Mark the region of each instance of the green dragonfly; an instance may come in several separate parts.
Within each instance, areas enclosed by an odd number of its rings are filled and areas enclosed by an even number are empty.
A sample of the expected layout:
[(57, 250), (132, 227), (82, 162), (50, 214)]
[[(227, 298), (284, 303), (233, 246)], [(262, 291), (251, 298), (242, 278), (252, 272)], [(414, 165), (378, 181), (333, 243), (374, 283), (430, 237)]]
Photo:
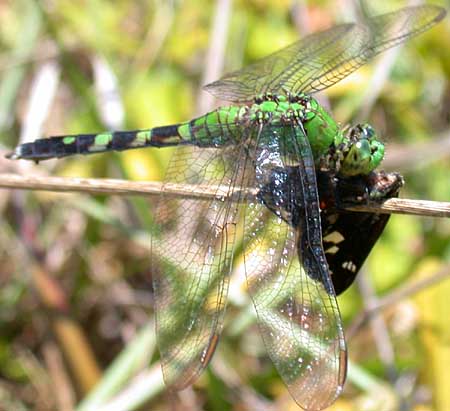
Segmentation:
[[(346, 77), (379, 53), (429, 29), (446, 15), (442, 8), (429, 5), (401, 9), (395, 12), (369, 18), (364, 24), (343, 24), (311, 35), (269, 56), (206, 86), (206, 90), (221, 99), (233, 103), (187, 122), (144, 130), (109, 132), (94, 134), (57, 136), (20, 145), (8, 156), (13, 159), (42, 160), (67, 156), (137, 148), (178, 146), (166, 174), (167, 183), (191, 184), (198, 191), (215, 189), (214, 195), (207, 200), (174, 198), (163, 191), (155, 208), (152, 242), (152, 269), (156, 306), (157, 331), (164, 379), (172, 388), (181, 389), (191, 384), (208, 364), (216, 347), (223, 325), (229, 279), (237, 248), (242, 249), (248, 288), (256, 310), (259, 327), (268, 353), (296, 402), (305, 409), (320, 410), (332, 403), (342, 391), (346, 376), (347, 351), (334, 285), (341, 293), (350, 281), (341, 282), (330, 273), (342, 268), (339, 275), (350, 273), (352, 280), (363, 261), (352, 262), (352, 254), (345, 255), (346, 267), (328, 266), (322, 240), (321, 211), (316, 174), (324, 170), (341, 180), (370, 176), (383, 159), (384, 146), (370, 125), (362, 124), (344, 131), (311, 94), (326, 89)], [(253, 197), (247, 193), (255, 188), (259, 194)], [(364, 259), (372, 246), (364, 250)]]

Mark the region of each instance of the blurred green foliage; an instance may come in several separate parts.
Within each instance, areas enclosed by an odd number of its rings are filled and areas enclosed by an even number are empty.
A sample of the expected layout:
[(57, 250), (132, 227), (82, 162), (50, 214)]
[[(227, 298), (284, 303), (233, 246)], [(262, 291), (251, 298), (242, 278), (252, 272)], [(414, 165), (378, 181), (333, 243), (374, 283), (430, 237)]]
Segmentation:
[[(151, 222), (151, 200), (4, 190), (1, 195), (0, 254), (0, 410), (36, 410), (73, 409), (100, 377), (100, 369), (106, 369), (152, 316), (151, 274), (149, 268), (147, 230)], [(114, 76), (125, 116), (120, 126), (125, 129), (147, 128), (186, 120), (196, 115), (216, 4), (212, 1), (116, 0), (46, 1), (0, 1), (0, 141), (5, 149), (15, 146), (27, 116), (33, 82), (44, 64), (55, 61), (61, 69), (57, 90), (40, 132), (44, 135), (97, 132), (109, 127), (102, 119), (102, 107), (106, 98), (97, 96), (93, 60), (100, 57)], [(388, 165), (406, 176), (403, 197), (450, 201), (450, 46), (450, 25), (448, 17), (439, 25), (404, 46), (367, 117), (387, 142), (388, 157), (393, 153), (411, 157)], [(352, 361), (361, 365), (359, 381), (351, 380), (333, 409), (389, 411), (382, 403), (371, 409), (374, 400), (387, 399), (389, 393), (414, 410), (450, 410), (448, 391), (450, 347), (449, 342), (449, 281), (391, 305), (381, 313), (391, 337), (383, 342), (394, 351), (393, 363), (380, 360), (371, 328), (367, 324), (348, 341)], [(231, 293), (226, 326), (211, 369), (188, 394), (168, 398), (156, 382), (145, 393), (129, 390), (126, 409), (170, 410), (171, 401), (185, 409), (233, 410), (242, 409), (296, 409), (265, 353), (246, 298), (236, 290)], [(223, 71), (235, 69), (295, 41), (299, 32), (319, 30), (336, 22), (353, 20), (357, 9), (351, 1), (296, 1), (238, 0), (232, 2), (228, 27)], [(365, 270), (378, 295), (387, 295), (399, 288), (447, 269), (450, 258), (450, 220), (395, 215), (368, 260)], [(85, 177), (110, 177), (143, 180), (161, 180), (172, 150), (150, 149), (31, 165), (1, 161), (2, 172)], [(326, 92), (333, 115), (344, 125), (358, 116), (378, 60)], [(348, 326), (366, 305), (356, 285), (338, 299), (344, 319)], [(405, 1), (388, 2), (366, 2), (374, 14), (405, 6)], [(104, 398), (117, 394), (128, 381), (119, 375), (113, 388)], [(151, 362), (146, 357), (133, 368), (137, 371)], [(239, 331), (231, 332), (235, 323), (243, 324)], [(448, 3), (436, 0), (432, 3), (448, 7)], [(72, 329), (61, 318), (71, 321)]]

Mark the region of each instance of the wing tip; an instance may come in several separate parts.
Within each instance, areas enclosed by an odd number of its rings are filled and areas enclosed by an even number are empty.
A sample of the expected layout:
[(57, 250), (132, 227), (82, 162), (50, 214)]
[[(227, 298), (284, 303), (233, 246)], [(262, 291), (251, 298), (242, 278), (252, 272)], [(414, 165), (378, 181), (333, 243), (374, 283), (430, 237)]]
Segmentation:
[(326, 409), (332, 405), (339, 397), (343, 391), (343, 385), (336, 386), (336, 391), (327, 394), (323, 392), (319, 393), (322, 395), (314, 395), (307, 399), (303, 398), (297, 398), (291, 391), (291, 394), (295, 401), (303, 410), (308, 411), (321, 411)]
[(429, 17), (433, 16), (432, 17), (429, 22), (424, 26), (428, 28), (427, 29), (431, 26), (443, 20), (447, 14), (447, 10), (441, 6), (430, 4), (425, 4), (421, 5), (407, 7), (399, 10), (409, 10), (407, 9), (421, 11)]
[(435, 18), (434, 21), (437, 23), (441, 21), (445, 18), (447, 14), (447, 10), (445, 8), (438, 6), (433, 6), (436, 10), (438, 13)]

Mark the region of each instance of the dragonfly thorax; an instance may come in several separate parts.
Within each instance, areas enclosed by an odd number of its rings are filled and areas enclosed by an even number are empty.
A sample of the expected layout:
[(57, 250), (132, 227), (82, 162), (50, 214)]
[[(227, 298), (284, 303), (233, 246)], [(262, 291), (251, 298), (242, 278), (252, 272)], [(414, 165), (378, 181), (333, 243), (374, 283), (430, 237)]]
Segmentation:
[(270, 93), (266, 93), (266, 94), (256, 97), (249, 111), (250, 119), (261, 124), (268, 123), (275, 125), (284, 125), (295, 124), (299, 122), (303, 122), (307, 118), (307, 114), (311, 109), (310, 105), (311, 97), (303, 94), (295, 95), (278, 95)]
[(281, 102), (286, 101), (290, 103), (306, 103), (312, 97), (304, 93), (292, 93), (287, 90), (285, 94), (277, 94), (269, 92), (259, 95), (254, 98), (254, 103), (259, 104), (265, 101), (270, 101)]
[(331, 147), (336, 147), (342, 143), (344, 138), (339, 126), (330, 115), (325, 108), (320, 105), (316, 99), (309, 95), (303, 93), (293, 94), (275, 94), (267, 93), (256, 98), (254, 104), (249, 106), (247, 110), (243, 111), (244, 115), (241, 119), (244, 123), (249, 121), (261, 125), (265, 125), (301, 128), (303, 133), (308, 139), (314, 157), (317, 162), (328, 153)]

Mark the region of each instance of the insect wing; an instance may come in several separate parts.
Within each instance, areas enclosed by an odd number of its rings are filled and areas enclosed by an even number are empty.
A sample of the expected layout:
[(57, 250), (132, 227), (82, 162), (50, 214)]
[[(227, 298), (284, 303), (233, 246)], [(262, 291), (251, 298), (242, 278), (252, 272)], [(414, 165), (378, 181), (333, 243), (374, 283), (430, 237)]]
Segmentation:
[(372, 57), (413, 37), (427, 30), (445, 17), (446, 13), (443, 8), (431, 5), (421, 5), (423, 6), (407, 7), (394, 12), (368, 18), (364, 24), (344, 24), (335, 26), (327, 30), (315, 33), (240, 70), (227, 74), (219, 80), (204, 86), (206, 90), (220, 99), (236, 102), (246, 102), (253, 101), (255, 96), (267, 93), (280, 94), (301, 92), (311, 94), (325, 89), (335, 84), (368, 62)]
[(152, 271), (155, 296), (157, 333), (164, 379), (167, 384), (176, 389), (183, 389), (194, 381), (209, 362), (216, 346), (222, 328), (235, 238), (235, 225), (238, 203), (232, 201), (228, 195), (243, 177), (242, 168), (237, 164), (240, 154), (235, 146), (216, 148), (178, 147), (172, 159), (165, 180), (171, 183), (193, 184), (198, 192), (216, 187), (214, 200), (177, 199), (163, 193), (156, 207), (155, 220), (156, 229), (152, 237)]
[[(255, 164), (255, 184), (262, 194), (255, 200), (248, 203), (244, 213), (244, 256), (249, 289), (256, 309), (259, 327), (269, 354), (290, 392), (300, 406), (309, 410), (320, 410), (332, 403), (341, 392), (346, 373), (346, 349), (340, 315), (322, 249), (318, 200), (313, 158), (305, 135), (301, 129), (290, 126), (279, 127), (266, 125), (258, 136), (256, 147), (250, 156)], [(299, 180), (287, 185), (283, 179), (283, 168), (288, 173), (292, 166), (299, 170)], [(299, 208), (303, 209), (298, 225), (292, 212)], [(267, 191), (268, 186), (278, 186), (278, 190)]]

